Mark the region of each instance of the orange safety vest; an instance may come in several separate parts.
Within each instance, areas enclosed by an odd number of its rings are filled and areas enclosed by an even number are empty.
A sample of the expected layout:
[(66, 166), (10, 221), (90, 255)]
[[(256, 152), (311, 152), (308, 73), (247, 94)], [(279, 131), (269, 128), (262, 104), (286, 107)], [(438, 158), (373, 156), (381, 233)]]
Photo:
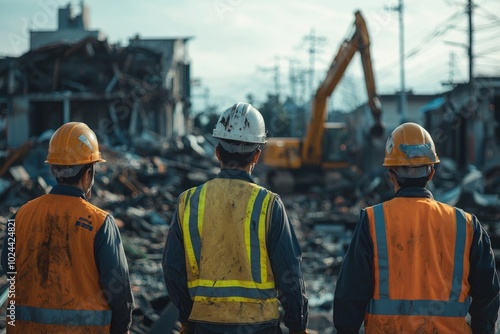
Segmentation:
[(465, 213), (461, 210), (428, 198), (417, 198), (399, 197), (367, 209), (371, 235), (374, 249), (374, 294), (369, 304), (365, 318), (365, 330), (366, 334), (385, 333), (441, 333), (459, 334), (472, 333), (465, 319), (470, 303), (468, 276), (469, 276), (469, 256), (473, 234), (472, 219), (470, 214)]
[(20, 208), (15, 218), (16, 256), (15, 297), (10, 299), (9, 303), (15, 303), (15, 326), (7, 325), (8, 334), (46, 333), (97, 334), (109, 333), (112, 314), (99, 284), (99, 274), (94, 257), (94, 239), (108, 214), (81, 198), (61, 195), (47, 194), (29, 202)]
[[(247, 323), (263, 323), (279, 319), (277, 292), (267, 250), (267, 240), (272, 206), (275, 194), (255, 184), (240, 180), (232, 179), (216, 178), (198, 187), (189, 189), (180, 196), (178, 214), (184, 242), (189, 292), (194, 303), (189, 319), (195, 321), (230, 324)], [(234, 192), (228, 199), (228, 188)]]

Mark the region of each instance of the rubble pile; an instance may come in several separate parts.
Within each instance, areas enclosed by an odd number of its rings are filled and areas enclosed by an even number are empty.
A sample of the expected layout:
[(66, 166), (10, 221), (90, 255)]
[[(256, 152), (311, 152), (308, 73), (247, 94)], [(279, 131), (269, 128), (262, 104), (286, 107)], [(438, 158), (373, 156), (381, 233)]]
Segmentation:
[[(165, 239), (176, 204), (177, 196), (187, 188), (198, 185), (215, 176), (220, 167), (214, 157), (214, 144), (212, 139), (201, 136), (188, 136), (166, 143), (151, 134), (134, 139), (134, 147), (102, 147), (103, 155), (107, 162), (98, 164), (91, 202), (113, 214), (120, 229), (129, 263), (131, 280), (136, 303), (132, 333), (147, 333), (164, 332), (165, 328), (159, 326), (175, 316), (164, 285), (161, 264), (162, 255)], [(336, 279), (361, 209), (391, 198), (392, 191), (387, 182), (383, 170), (369, 175), (361, 175), (354, 169), (350, 172), (330, 176), (328, 184), (299, 193), (280, 194), (303, 250), (303, 265), (310, 305), (310, 333), (334, 333), (332, 318), (332, 305)], [(498, 197), (500, 185), (500, 166), (491, 166), (485, 173), (470, 167), (462, 173), (453, 162), (442, 159), (433, 183), (429, 186), (437, 199), (460, 207), (476, 215), (489, 232), (495, 249), (500, 251), (500, 201)], [(31, 141), (17, 151), (6, 154), (0, 159), (0, 231), (4, 230), (7, 219), (25, 202), (49, 191), (54, 182), (45, 160), (49, 136), (45, 135)], [(266, 168), (258, 164), (253, 174), (257, 182), (266, 186)]]
[[(210, 142), (206, 142), (203, 137), (188, 136), (172, 143), (162, 143), (156, 138), (136, 138), (134, 148), (100, 146), (106, 163), (96, 164), (95, 183), (93, 189), (92, 203), (113, 214), (120, 229), (126, 254), (129, 261), (130, 276), (136, 303), (132, 333), (147, 333), (169, 302), (164, 283), (161, 265), (162, 254), (169, 223), (174, 213), (177, 197), (183, 191), (214, 177), (218, 171), (218, 166), (213, 157), (214, 147)], [(7, 220), (26, 202), (48, 192), (55, 183), (48, 166), (44, 162), (47, 152), (48, 142), (46, 136), (30, 140), (19, 150), (7, 154), (4, 160), (0, 162), (1, 170), (6, 170), (0, 177), (0, 221), (2, 232), (0, 236), (2, 241)], [(0, 328), (5, 326), (0, 322)], [(0, 315), (1, 321), (5, 318)]]

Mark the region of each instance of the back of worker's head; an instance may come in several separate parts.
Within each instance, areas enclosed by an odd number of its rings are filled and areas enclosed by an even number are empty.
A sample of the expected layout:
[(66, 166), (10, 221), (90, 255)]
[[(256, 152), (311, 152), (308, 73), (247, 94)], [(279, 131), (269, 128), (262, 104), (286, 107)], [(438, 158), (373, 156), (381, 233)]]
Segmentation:
[(415, 123), (408, 122), (401, 125), (396, 128), (387, 139), (385, 151), (385, 156), (383, 165), (389, 168), (389, 172), (395, 175), (398, 185), (403, 188), (412, 186), (417, 187), (425, 187), (427, 183), (431, 178), (433, 174), (433, 165), (440, 162), (436, 153), (435, 146), (430, 134), (421, 126)]
[(51, 170), (58, 183), (70, 184), (71, 185), (79, 183), (84, 173), (90, 170), (93, 177), (95, 162), (106, 162), (102, 158), (99, 149), (99, 145), (95, 134), (85, 123), (77, 122), (70, 122), (64, 124), (53, 134), (49, 143), (48, 154), (47, 158), (45, 162), (51, 165)]
[(224, 111), (220, 116), (213, 131), (213, 136), (219, 140), (218, 148), (219, 158), (224, 165), (236, 167), (244, 167), (251, 163), (255, 154), (260, 150), (260, 146), (266, 143), (266, 139), (265, 122), (260, 112), (248, 103), (239, 102)]

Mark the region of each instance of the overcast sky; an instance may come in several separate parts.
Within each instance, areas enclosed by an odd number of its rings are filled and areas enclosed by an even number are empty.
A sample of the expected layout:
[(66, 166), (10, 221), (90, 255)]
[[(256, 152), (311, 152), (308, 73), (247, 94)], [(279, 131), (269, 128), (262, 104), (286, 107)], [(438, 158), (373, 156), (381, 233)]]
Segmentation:
[[(196, 108), (202, 108), (205, 100), (200, 97), (208, 90), (210, 104), (215, 104), (223, 108), (238, 100), (245, 100), (248, 93), (253, 93), (258, 102), (264, 101), (267, 92), (275, 93), (277, 81), (281, 97), (293, 94), (290, 78), (290, 63), (298, 74), (301, 70), (305, 81), (295, 86), (296, 97), (310, 94), (307, 72), (310, 66), (309, 43), (305, 38), (313, 32), (318, 41), (315, 55), (314, 88), (318, 86), (338, 49), (342, 40), (346, 38), (354, 20), (354, 12), (359, 9), (365, 18), (370, 33), (372, 57), (378, 94), (390, 94), (400, 89), (399, 54), (399, 18), (397, 13), (387, 9), (398, 5), (397, 0), (328, 0), (305, 1), (291, 0), (185, 0), (111, 1), (85, 0), (90, 10), (90, 29), (103, 32), (111, 43), (128, 44), (128, 39), (138, 34), (144, 38), (194, 37), (188, 44), (192, 67), (192, 77), (200, 79), (202, 86), (193, 88), (193, 99), (197, 101)], [(447, 89), (441, 83), (448, 81), (463, 82), (468, 80), (468, 61), (466, 45), (468, 41), (468, 20), (465, 10), (466, 0), (404, 0), (405, 43), (406, 59), (406, 87), (417, 93), (437, 93)], [(28, 30), (53, 30), (57, 28), (57, 8), (68, 4), (66, 0), (0, 0), (0, 55), (18, 56), (29, 50)], [(500, 0), (475, 0), (475, 74), (486, 76), (500, 76)], [(347, 70), (341, 86), (334, 92), (333, 105), (342, 105), (346, 99), (363, 99), (365, 95), (361, 64), (357, 55)], [(279, 80), (275, 81), (275, 65), (279, 68)]]

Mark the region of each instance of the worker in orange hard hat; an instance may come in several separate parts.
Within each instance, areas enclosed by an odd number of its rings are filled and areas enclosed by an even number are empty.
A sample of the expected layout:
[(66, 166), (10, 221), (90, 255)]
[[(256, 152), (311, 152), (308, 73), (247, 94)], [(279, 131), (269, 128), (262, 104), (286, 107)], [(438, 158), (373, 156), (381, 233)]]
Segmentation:
[(105, 333), (120, 334), (129, 333), (133, 306), (128, 267), (120, 235), (113, 216), (88, 202), (94, 180), (95, 162), (103, 162), (95, 134), (85, 123), (71, 122), (63, 125), (54, 133), (50, 141), (46, 163), (50, 164), (57, 183), (50, 192), (23, 205), (8, 223), (9, 236), (4, 239), (1, 260), (2, 266), (16, 292), (9, 295), (8, 305), (15, 305), (13, 313), (7, 312), (7, 333), (71, 333), (100, 334)]
[[(395, 193), (395, 198), (363, 210), (341, 268), (336, 287), (334, 301), (334, 324), (339, 334), (358, 332), (363, 322), (366, 334), (381, 333), (496, 333), (496, 322), (499, 310), (499, 281), (489, 237), (475, 216), (455, 207), (436, 201), (426, 186), (435, 174), (434, 165), (440, 162), (431, 136), (423, 127), (414, 123), (404, 123), (395, 129), (387, 140), (384, 163), (387, 168)], [(466, 320), (466, 314), (470, 314), (470, 324)]]
[(179, 197), (177, 209), (172, 220), (164, 251), (163, 266), (165, 281), (170, 297), (179, 310), (179, 320), (182, 325), (180, 334), (226, 333), (230, 334), (251, 333), (270, 334), (281, 333), (278, 297), (284, 309), (283, 321), (291, 334), (307, 334), (308, 307), (301, 267), (301, 251), (292, 226), (286, 214), (284, 206), (279, 196), (256, 184), (250, 175), (261, 154), (261, 146), (266, 143), (265, 123), (260, 112), (248, 103), (237, 103), (222, 113), (212, 134), (219, 141), (215, 153), (221, 164), (221, 170), (217, 177), (182, 193)]

